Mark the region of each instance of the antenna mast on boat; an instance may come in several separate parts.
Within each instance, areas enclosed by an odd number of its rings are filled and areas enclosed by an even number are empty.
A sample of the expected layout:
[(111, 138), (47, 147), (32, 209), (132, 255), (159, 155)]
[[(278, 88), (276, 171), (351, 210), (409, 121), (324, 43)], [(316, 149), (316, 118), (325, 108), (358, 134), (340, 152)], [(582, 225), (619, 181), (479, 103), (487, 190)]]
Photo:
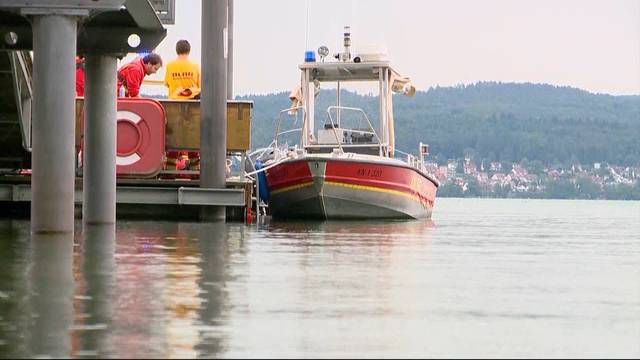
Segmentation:
[(308, 50), (308, 46), (309, 30), (309, 7), (310, 0), (307, 0), (306, 5), (306, 17), (305, 36), (305, 43), (304, 47), (305, 51)]

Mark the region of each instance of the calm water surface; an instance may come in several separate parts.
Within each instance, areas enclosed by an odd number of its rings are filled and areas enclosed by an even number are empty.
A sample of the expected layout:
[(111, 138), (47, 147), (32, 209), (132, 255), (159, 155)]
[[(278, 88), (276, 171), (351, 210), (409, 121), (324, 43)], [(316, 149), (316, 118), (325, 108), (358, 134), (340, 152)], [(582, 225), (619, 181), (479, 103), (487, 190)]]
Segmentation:
[(136, 358), (233, 357), (359, 357), (577, 357), (640, 358), (640, 202), (458, 199), (439, 199), (433, 221), (383, 222), (273, 222), (257, 227), (235, 223), (219, 224), (119, 221), (116, 227), (78, 228), (74, 238), (30, 237), (28, 221), (0, 219), (0, 357), (132, 357)]

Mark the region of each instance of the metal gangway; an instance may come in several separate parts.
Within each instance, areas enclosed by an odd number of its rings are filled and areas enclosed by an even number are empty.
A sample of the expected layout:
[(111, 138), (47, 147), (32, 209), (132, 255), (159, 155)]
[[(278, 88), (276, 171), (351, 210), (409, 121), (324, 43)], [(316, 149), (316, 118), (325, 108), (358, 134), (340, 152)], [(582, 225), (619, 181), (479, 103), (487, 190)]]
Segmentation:
[(31, 133), (31, 107), (33, 94), (32, 89), (32, 58), (29, 51), (0, 51), (0, 173), (12, 173), (22, 169), (30, 169)]

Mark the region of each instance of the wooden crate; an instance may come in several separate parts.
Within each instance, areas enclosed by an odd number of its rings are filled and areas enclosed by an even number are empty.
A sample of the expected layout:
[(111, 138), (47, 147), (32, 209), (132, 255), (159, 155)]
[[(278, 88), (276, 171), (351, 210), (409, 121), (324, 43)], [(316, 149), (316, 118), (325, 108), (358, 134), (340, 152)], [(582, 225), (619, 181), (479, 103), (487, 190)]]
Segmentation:
[[(192, 150), (197, 151), (200, 147), (200, 102), (196, 100), (161, 100), (162, 105), (164, 106), (167, 118), (166, 137), (166, 150)], [(251, 138), (251, 122), (253, 102), (249, 101), (237, 101), (229, 100), (227, 103), (227, 130), (226, 135), (228, 151), (248, 151), (251, 147), (250, 136)]]

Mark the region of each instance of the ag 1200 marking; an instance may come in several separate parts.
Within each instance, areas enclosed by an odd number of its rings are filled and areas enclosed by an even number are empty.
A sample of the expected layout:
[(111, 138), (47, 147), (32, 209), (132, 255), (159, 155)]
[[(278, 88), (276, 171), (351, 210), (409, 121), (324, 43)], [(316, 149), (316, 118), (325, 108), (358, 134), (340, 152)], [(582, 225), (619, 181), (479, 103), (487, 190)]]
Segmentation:
[(359, 168), (361, 169), (357, 169), (357, 175), (359, 176), (375, 178), (381, 178), (383, 173), (382, 169), (371, 169)]

